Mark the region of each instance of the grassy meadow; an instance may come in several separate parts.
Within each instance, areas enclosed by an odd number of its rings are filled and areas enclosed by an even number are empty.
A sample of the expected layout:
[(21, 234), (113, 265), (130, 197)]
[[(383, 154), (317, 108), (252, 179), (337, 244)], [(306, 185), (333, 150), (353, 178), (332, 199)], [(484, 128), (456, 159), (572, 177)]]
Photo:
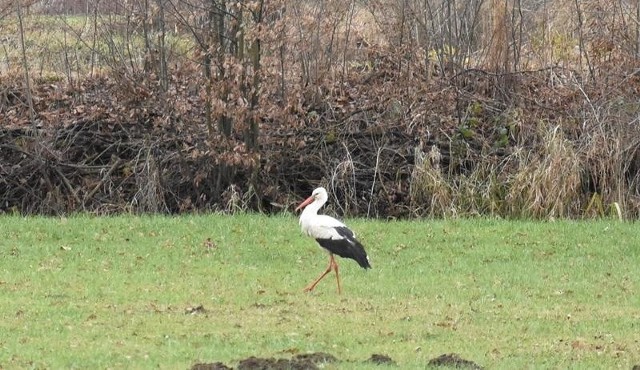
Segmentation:
[(345, 362), (323, 366), (328, 369), (385, 367), (361, 363), (375, 353), (388, 355), (402, 368), (424, 368), (430, 359), (445, 353), (455, 353), (488, 369), (545, 368), (629, 368), (640, 363), (640, 240), (636, 224), (610, 220), (539, 222), (477, 219), (438, 221), (396, 221), (348, 220), (367, 248), (374, 269), (365, 272), (354, 261), (339, 259), (344, 294), (338, 296), (334, 276), (329, 276), (309, 295), (301, 290), (326, 268), (328, 259), (312, 239), (301, 235), (296, 219), (290, 216), (205, 215), (173, 217), (147, 216), (43, 218), (0, 216), (0, 311), (0, 368), (187, 368), (195, 363), (221, 361), (232, 367), (248, 356), (287, 358), (297, 353), (328, 352)]

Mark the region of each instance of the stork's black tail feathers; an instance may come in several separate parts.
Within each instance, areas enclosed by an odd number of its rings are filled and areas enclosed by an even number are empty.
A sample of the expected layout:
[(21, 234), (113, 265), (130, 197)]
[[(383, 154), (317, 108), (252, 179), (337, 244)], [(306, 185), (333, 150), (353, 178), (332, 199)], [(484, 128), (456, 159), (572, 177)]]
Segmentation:
[(367, 269), (371, 268), (368, 257), (365, 250), (363, 245), (358, 241), (354, 239), (353, 241), (355, 242), (350, 249), (352, 252), (351, 256), (346, 258), (351, 258), (355, 260), (361, 267)]
[(355, 238), (352, 231), (345, 227), (336, 227), (337, 232), (345, 239), (316, 239), (319, 244), (330, 252), (344, 258), (349, 258), (354, 260), (362, 267), (366, 269), (371, 268), (371, 266), (366, 252), (363, 245)]

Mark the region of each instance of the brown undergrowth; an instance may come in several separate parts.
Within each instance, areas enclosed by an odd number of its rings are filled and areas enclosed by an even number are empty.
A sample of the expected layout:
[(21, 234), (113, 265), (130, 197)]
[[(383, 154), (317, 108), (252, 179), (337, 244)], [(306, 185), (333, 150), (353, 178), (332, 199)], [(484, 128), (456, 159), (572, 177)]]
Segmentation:
[[(386, 217), (485, 215), (508, 217), (636, 217), (640, 211), (639, 179), (640, 159), (636, 93), (640, 88), (636, 79), (622, 75), (614, 93), (602, 86), (580, 84), (574, 72), (556, 68), (509, 74), (513, 88), (507, 101), (500, 75), (469, 69), (450, 77), (435, 73), (429, 76), (397, 67), (404, 63), (395, 55), (378, 53), (376, 67), (369, 69), (352, 67), (345, 82), (327, 83), (301, 90), (298, 102), (283, 110), (278, 101), (264, 100), (258, 150), (248, 151), (239, 134), (228, 137), (208, 134), (202, 114), (203, 100), (184, 71), (173, 75), (172, 88), (164, 94), (154, 94), (151, 82), (141, 77), (126, 84), (106, 75), (70, 85), (62, 81), (36, 81), (33, 90), (37, 114), (36, 124), (30, 124), (19, 80), (3, 80), (0, 110), (0, 211), (28, 214), (151, 212), (173, 213), (210, 210), (256, 210), (271, 213), (286, 209), (321, 184), (330, 190), (332, 211), (340, 215)], [(411, 79), (411, 84), (396, 84)]]
[[(639, 211), (640, 128), (619, 111), (594, 117), (585, 114), (582, 88), (575, 84), (550, 86), (550, 70), (518, 74), (519, 102), (507, 105), (485, 94), (496, 77), (479, 71), (466, 71), (451, 79), (416, 80), (412, 86), (387, 87), (405, 73), (389, 70), (352, 73), (348, 83), (303, 101), (287, 118), (264, 116), (259, 151), (249, 152), (239, 138), (209, 137), (201, 117), (199, 97), (182, 93), (158, 97), (141, 82), (133, 93), (106, 76), (86, 81), (74, 88), (59, 82), (40, 82), (34, 89), (39, 115), (35, 126), (28, 123), (19, 84), (3, 83), (2, 127), (0, 131), (0, 190), (2, 211), (53, 214), (86, 211), (102, 214), (125, 212), (178, 212), (202, 210), (258, 210), (276, 213), (322, 184), (330, 190), (335, 213), (376, 217), (491, 215), (510, 217), (574, 217), (611, 215), (614, 208), (622, 217), (636, 217)], [(618, 99), (628, 101), (622, 91)]]

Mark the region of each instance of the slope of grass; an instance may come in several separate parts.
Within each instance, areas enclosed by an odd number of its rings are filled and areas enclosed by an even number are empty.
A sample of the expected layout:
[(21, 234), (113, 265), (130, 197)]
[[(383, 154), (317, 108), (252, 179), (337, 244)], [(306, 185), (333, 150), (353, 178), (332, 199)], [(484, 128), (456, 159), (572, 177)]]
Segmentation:
[[(403, 367), (423, 367), (432, 357), (453, 352), (488, 368), (628, 368), (640, 362), (640, 299), (638, 293), (640, 248), (636, 225), (611, 221), (550, 223), (479, 220), (388, 222), (350, 219), (369, 252), (373, 270), (363, 271), (352, 261), (339, 259), (344, 294), (337, 295), (334, 276), (329, 276), (309, 295), (301, 290), (326, 267), (327, 258), (311, 239), (300, 235), (296, 218), (286, 217), (208, 215), (176, 217), (117, 217), (25, 218), (4, 216), (0, 218), (0, 310), (0, 368), (186, 368), (197, 362), (221, 361), (233, 365), (247, 356), (288, 357), (292, 354), (323, 351), (346, 361), (360, 362), (375, 353), (387, 354)], [(349, 367), (367, 368), (373, 366), (351, 363)]]
[[(23, 19), (25, 50), (29, 67), (32, 71), (32, 77), (50, 79), (54, 80), (66, 75), (82, 76), (89, 75), (91, 68), (98, 70), (117, 67), (142, 69), (146, 51), (142, 24), (120, 16), (100, 16), (95, 19), (91, 16), (67, 16), (29, 15)], [(14, 72), (22, 72), (22, 49), (20, 41), (20, 29), (17, 19), (8, 18), (0, 21), (0, 38), (7, 44), (0, 48), (0, 73), (10, 75)], [(165, 42), (168, 58), (183, 55), (194, 47), (189, 35), (179, 35), (167, 29)], [(153, 35), (149, 39), (152, 47), (156, 47), (157, 36)]]

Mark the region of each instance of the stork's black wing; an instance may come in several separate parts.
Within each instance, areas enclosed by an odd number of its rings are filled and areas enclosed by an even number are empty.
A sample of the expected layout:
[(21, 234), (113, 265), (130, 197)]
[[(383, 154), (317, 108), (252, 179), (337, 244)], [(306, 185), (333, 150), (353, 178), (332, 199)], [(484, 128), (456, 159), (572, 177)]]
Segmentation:
[(349, 258), (354, 260), (362, 267), (366, 269), (371, 267), (364, 247), (355, 237), (353, 232), (346, 227), (342, 226), (338, 227), (335, 227), (336, 233), (343, 238), (321, 239), (316, 239), (319, 244), (330, 252), (344, 258)]

